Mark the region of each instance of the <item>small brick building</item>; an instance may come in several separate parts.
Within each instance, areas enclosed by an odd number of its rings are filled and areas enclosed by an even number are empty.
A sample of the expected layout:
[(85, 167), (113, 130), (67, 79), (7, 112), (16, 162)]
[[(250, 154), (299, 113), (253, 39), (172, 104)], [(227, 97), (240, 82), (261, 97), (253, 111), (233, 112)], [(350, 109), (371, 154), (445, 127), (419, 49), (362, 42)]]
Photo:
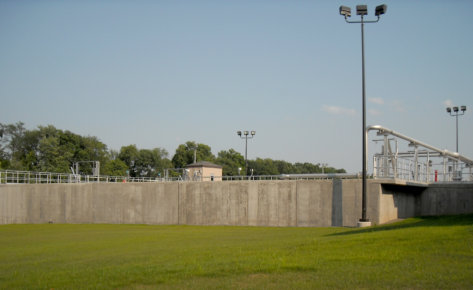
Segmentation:
[(188, 171), (188, 179), (195, 181), (222, 181), (222, 166), (205, 161), (201, 161), (187, 165), (186, 168)]

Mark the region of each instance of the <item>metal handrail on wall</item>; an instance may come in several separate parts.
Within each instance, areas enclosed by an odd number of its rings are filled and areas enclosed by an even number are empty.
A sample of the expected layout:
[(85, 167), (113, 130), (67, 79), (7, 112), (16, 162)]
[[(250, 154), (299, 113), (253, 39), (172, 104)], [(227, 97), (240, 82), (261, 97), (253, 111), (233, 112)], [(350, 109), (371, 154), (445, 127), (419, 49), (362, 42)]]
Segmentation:
[[(383, 136), (382, 142), (382, 152), (373, 154), (373, 178), (389, 178), (400, 179), (410, 181), (430, 183), (431, 182), (450, 182), (473, 181), (473, 176), (472, 172), (473, 164), (472, 160), (458, 153), (440, 149), (394, 131), (384, 127), (378, 125), (367, 127), (366, 134), (366, 138), (368, 138), (368, 132), (372, 130), (377, 131), (377, 136)], [(411, 150), (404, 152), (399, 152), (398, 147), (397, 138), (405, 141)], [(395, 148), (390, 144), (393, 139), (395, 142)]]
[[(66, 183), (132, 183), (155, 182), (196, 181), (189, 178), (176, 177), (174, 178), (161, 178), (139, 177), (111, 176), (102, 176), (80, 175), (61, 173), (41, 172), (21, 171), (5, 170), (0, 172), (0, 184), (48, 184), (55, 183), (59, 184)], [(248, 181), (269, 180), (307, 180), (356, 179), (362, 177), (358, 174), (283, 174), (279, 175), (264, 175), (242, 176), (212, 176), (213, 180), (228, 181), (240, 181), (244, 180)], [(211, 180), (211, 176), (206, 177), (202, 177), (202, 180)]]

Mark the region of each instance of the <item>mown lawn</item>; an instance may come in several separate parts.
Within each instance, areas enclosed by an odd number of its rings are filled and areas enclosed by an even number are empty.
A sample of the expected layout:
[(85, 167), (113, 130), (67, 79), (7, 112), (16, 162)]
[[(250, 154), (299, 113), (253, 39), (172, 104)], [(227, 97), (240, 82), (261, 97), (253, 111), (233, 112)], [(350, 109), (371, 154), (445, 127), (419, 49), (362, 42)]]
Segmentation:
[(249, 288), (253, 289), (270, 288), (286, 289), (323, 288), (348, 288), (473, 289), (473, 214), (435, 218), (416, 218), (393, 224), (363, 229), (341, 228), (295, 228), (188, 226), (112, 225), (69, 225), (53, 224), (31, 225), (0, 225), (0, 289), (26, 288), (60, 289), (81, 288), (147, 289), (160, 288)]

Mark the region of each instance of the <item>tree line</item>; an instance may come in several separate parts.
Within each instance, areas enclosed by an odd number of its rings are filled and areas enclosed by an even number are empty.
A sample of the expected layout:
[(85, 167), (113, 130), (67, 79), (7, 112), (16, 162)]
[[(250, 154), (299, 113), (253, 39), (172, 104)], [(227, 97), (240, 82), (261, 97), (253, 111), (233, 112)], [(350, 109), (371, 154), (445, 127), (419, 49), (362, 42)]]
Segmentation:
[[(95, 136), (82, 136), (69, 131), (60, 130), (51, 125), (45, 126), (38, 126), (37, 129), (27, 130), (21, 121), (14, 124), (0, 124), (0, 170), (12, 170), (46, 172), (69, 173), (75, 162), (92, 161), (100, 161), (100, 175), (142, 177), (156, 177), (163, 176), (167, 168), (172, 176), (179, 174), (179, 168), (183, 168), (194, 161), (207, 161), (223, 166), (223, 176), (237, 176), (246, 172), (244, 157), (234, 149), (222, 150), (215, 156), (208, 145), (189, 141), (178, 146), (171, 159), (168, 152), (164, 148), (141, 149), (134, 145), (123, 146), (119, 151), (110, 149)], [(322, 168), (320, 164), (304, 163), (291, 163), (279, 160), (257, 158), (253, 160), (248, 160), (248, 167), (253, 175), (270, 175), (316, 173), (345, 173), (345, 169), (336, 169), (332, 167)], [(81, 163), (79, 174), (92, 174), (92, 163)]]

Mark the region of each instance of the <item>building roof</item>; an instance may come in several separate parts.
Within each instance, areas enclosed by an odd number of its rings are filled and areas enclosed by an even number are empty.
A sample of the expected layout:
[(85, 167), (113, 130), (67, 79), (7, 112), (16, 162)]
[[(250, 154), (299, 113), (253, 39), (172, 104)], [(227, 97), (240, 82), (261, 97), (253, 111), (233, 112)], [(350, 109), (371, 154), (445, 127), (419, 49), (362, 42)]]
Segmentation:
[(201, 161), (199, 162), (193, 163), (186, 166), (186, 168), (206, 167), (209, 168), (223, 168), (222, 166), (209, 162), (205, 161)]

